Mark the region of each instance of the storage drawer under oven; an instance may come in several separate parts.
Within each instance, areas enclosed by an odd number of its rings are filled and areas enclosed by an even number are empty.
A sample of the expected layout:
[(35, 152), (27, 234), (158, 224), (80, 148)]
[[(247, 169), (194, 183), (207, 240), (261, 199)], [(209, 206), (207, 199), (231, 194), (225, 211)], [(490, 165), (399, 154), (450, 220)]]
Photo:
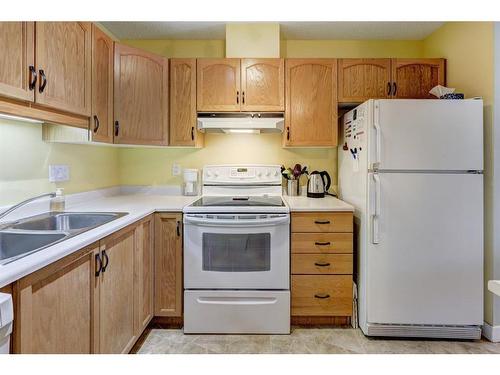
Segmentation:
[(207, 291), (185, 290), (184, 295), (184, 333), (219, 333), (290, 334), (290, 291), (284, 291)]

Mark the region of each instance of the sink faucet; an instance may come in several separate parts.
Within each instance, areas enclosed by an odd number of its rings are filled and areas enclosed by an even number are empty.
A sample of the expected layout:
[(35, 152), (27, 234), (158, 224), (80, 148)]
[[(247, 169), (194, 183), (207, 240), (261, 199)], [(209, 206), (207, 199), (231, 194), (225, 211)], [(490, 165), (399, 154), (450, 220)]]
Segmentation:
[(51, 193), (44, 194), (34, 197), (30, 198), (15, 205), (5, 211), (1, 213), (0, 214), (0, 220), (15, 210), (33, 201), (43, 198), (48, 197), (53, 198), (57, 195), (53, 192)]

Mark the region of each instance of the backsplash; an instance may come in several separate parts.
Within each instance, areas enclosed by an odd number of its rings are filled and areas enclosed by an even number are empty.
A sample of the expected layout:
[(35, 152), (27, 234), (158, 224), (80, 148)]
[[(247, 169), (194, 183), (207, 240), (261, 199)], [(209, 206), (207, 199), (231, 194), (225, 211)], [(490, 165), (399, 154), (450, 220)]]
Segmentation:
[(42, 141), (42, 125), (0, 119), (0, 206), (14, 203), (35, 195), (53, 191), (57, 188), (55, 183), (50, 183), (48, 179), (48, 164), (65, 164), (70, 166), (70, 181), (57, 183), (57, 187), (63, 187), (68, 194), (119, 185), (118, 160), (118, 152), (117, 148), (99, 146), (83, 145), (52, 144)]

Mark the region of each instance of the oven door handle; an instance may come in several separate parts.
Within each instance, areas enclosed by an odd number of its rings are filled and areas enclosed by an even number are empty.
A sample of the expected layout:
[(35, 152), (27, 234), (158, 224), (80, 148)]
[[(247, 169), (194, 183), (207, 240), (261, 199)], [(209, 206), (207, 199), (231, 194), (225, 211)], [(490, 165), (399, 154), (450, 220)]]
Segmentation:
[(241, 227), (254, 227), (271, 226), (289, 223), (289, 216), (285, 215), (277, 217), (267, 218), (263, 218), (247, 220), (241, 219), (228, 219), (208, 218), (192, 217), (184, 214), (184, 224), (191, 224), (199, 226), (208, 226), (212, 227), (216, 226), (218, 227), (222, 226)]
[(273, 304), (277, 303), (277, 298), (273, 297), (199, 297), (196, 301), (200, 304), (223, 305), (266, 305)]

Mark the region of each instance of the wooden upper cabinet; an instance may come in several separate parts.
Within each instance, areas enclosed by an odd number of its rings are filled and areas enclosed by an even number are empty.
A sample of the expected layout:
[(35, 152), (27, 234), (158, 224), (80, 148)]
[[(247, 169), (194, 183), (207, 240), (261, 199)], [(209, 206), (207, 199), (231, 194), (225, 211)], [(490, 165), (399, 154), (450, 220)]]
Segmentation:
[(182, 259), (182, 214), (172, 213), (155, 214), (155, 286), (154, 290), (155, 296), (155, 316), (182, 317), (182, 298), (183, 294)]
[(16, 301), (16, 310), (14, 334), (14, 352), (24, 354), (88, 354), (94, 352), (94, 319), (92, 311), (95, 283), (95, 260), (94, 255), (98, 248), (96, 244), (68, 256), (17, 281), (14, 285), (14, 297)]
[(110, 354), (128, 353), (135, 342), (136, 336), (134, 309), (134, 275), (135, 227), (128, 227), (100, 241), (101, 255), (103, 266), (99, 278), (98, 314), (99, 318), (99, 353)]
[(114, 143), (127, 144), (168, 145), (168, 59), (142, 50), (115, 43), (114, 80)]
[(240, 59), (197, 59), (197, 110), (203, 112), (240, 111), (241, 96), (240, 83)]
[(201, 147), (203, 144), (203, 135), (197, 131), (196, 89), (196, 59), (170, 59), (170, 130), (169, 135), (170, 139), (169, 144), (172, 146), (192, 146)]
[(391, 86), (391, 59), (340, 59), (338, 62), (338, 103), (360, 103), (370, 99), (377, 99), (390, 98)]
[(445, 59), (392, 59), (392, 75), (393, 87), (392, 96), (396, 98), (413, 98), (417, 99), (436, 98), (428, 93), (435, 85), (445, 85)]
[(91, 128), (93, 132), (93, 140), (101, 142), (113, 143), (113, 57), (113, 40), (102, 31), (94, 24), (92, 27), (92, 97)]
[(0, 22), (0, 95), (16, 99), (30, 101), (34, 101), (34, 85), (30, 86), (30, 82), (33, 82), (35, 76), (34, 57), (34, 22)]
[(284, 59), (241, 59), (241, 111), (284, 111)]
[(35, 58), (38, 71), (38, 83), (35, 96), (35, 101), (40, 104), (63, 111), (86, 116), (91, 116), (91, 50), (92, 38), (91, 34), (92, 26), (90, 22), (36, 22)]
[(337, 146), (337, 59), (287, 59), (285, 63), (285, 82), (286, 94), (285, 117), (284, 146)]

